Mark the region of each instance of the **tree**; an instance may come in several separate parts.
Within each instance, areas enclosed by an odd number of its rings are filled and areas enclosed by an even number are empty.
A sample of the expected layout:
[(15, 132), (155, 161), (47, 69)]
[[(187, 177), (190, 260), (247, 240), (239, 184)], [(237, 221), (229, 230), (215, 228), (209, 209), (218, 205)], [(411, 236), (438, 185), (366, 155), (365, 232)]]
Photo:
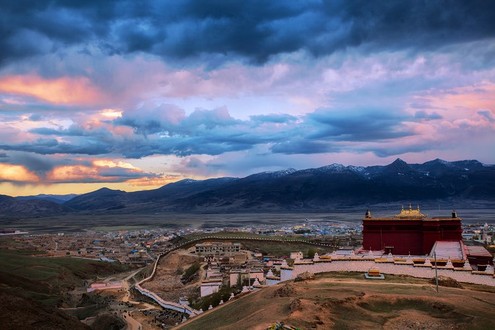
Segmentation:
[(317, 251), (316, 250), (316, 249), (312, 247), (310, 248), (309, 248), (307, 253), (308, 257), (308, 258), (312, 259)]

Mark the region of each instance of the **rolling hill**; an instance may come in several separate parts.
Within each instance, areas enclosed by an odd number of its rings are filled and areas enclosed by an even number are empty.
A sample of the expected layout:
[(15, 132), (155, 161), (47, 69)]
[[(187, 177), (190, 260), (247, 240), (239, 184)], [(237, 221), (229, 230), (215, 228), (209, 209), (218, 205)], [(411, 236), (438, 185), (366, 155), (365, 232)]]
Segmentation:
[[(45, 200), (20, 200), (6, 196), (0, 198), (0, 210), (6, 215), (18, 212), (40, 214), (55, 214), (61, 212), (110, 212), (114, 213), (179, 212), (241, 212), (274, 211), (322, 211), (359, 205), (368, 205), (393, 202), (436, 203), (442, 201), (451, 203), (475, 201), (484, 201), (490, 204), (495, 203), (495, 166), (484, 165), (476, 160), (449, 162), (438, 159), (421, 164), (410, 164), (398, 159), (388, 165), (363, 167), (334, 164), (318, 168), (301, 170), (288, 169), (283, 171), (258, 173), (242, 178), (219, 178), (204, 180), (194, 180), (188, 179), (169, 184), (158, 189), (145, 191), (127, 192), (105, 188), (89, 193), (77, 196), (62, 204), (51, 203)], [(24, 203), (19, 206), (15, 203)]]
[(493, 318), (493, 306), (495, 299), (492, 287), (468, 285), (464, 288), (441, 287), (438, 294), (428, 279), (419, 279), (387, 275), (385, 281), (365, 280), (362, 273), (327, 273), (317, 275), (316, 279), (297, 282), (289, 281), (248, 294), (204, 313), (177, 327), (177, 329), (275, 329), (277, 324), (283, 323), (289, 329), (443, 329), (492, 329), (495, 325)]

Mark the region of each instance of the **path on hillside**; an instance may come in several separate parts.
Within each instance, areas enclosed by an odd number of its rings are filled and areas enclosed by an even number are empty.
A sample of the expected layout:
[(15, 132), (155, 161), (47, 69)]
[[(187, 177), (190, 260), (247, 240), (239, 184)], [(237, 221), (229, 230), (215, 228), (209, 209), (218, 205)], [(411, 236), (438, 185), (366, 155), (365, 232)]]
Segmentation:
[(123, 314), (123, 317), (127, 324), (125, 330), (142, 330), (142, 326), (141, 323), (140, 323), (130, 315), (130, 312), (127, 312)]

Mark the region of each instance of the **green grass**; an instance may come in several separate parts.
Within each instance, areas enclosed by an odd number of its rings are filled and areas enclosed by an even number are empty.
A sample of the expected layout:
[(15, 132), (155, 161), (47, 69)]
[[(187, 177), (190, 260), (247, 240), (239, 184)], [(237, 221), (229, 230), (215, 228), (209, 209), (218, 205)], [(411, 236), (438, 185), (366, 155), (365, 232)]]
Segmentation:
[(330, 248), (321, 248), (302, 243), (294, 243), (286, 242), (282, 244), (277, 242), (251, 241), (239, 241), (245, 249), (253, 251), (258, 250), (262, 253), (267, 255), (271, 255), (276, 257), (289, 256), (291, 252), (295, 252), (300, 251), (306, 256), (310, 249), (315, 249), (320, 255), (333, 250)]
[(60, 296), (63, 292), (78, 286), (82, 286), (85, 279), (92, 279), (98, 276), (103, 276), (128, 270), (127, 266), (115, 263), (107, 263), (83, 259), (69, 258), (53, 258), (34, 256), (30, 256), (24, 251), (0, 250), (0, 288), (12, 292), (14, 291), (23, 296), (52, 306), (57, 305), (60, 301)]
[[(420, 284), (430, 285), (429, 279), (420, 278), (416, 278), (411, 276), (403, 275), (397, 275), (385, 274), (385, 279), (379, 282), (401, 283)], [(363, 272), (327, 272), (325, 273), (321, 273), (315, 274), (316, 278), (331, 278), (347, 280), (350, 279), (355, 279), (360, 280), (364, 279)]]
[[(228, 239), (232, 238), (232, 241), (241, 243), (244, 249), (255, 251), (259, 251), (264, 254), (274, 256), (276, 257), (289, 256), (291, 252), (302, 251), (306, 257), (310, 250), (313, 250), (319, 253), (320, 255), (328, 252), (332, 252), (333, 248), (320, 247), (302, 242), (295, 242), (290, 240), (306, 240), (310, 241), (310, 239), (298, 236), (269, 236), (243, 232), (216, 232), (218, 233), (204, 234), (192, 234), (181, 238), (173, 243), (180, 244), (187, 241), (200, 239), (211, 236), (219, 237), (221, 239)], [(185, 246), (191, 246), (197, 243), (199, 241), (194, 241), (191, 243)], [(270, 241), (262, 240), (258, 240), (259, 238), (264, 239), (270, 239)], [(213, 241), (216, 239), (214, 238), (210, 239), (204, 239)], [(241, 238), (243, 239), (236, 240), (236, 238)]]
[(198, 262), (194, 262), (191, 266), (187, 268), (182, 277), (186, 282), (190, 282), (189, 281), (197, 272), (200, 268), (200, 263)]

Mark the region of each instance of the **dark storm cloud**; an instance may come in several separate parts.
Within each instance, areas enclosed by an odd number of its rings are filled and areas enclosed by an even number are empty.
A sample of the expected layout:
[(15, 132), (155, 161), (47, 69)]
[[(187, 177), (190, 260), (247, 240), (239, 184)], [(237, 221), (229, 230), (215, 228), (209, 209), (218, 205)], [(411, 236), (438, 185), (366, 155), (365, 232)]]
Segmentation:
[(43, 127), (35, 128), (28, 131), (31, 133), (42, 135), (65, 136), (81, 137), (84, 136), (98, 136), (103, 137), (111, 135), (108, 131), (102, 128), (99, 128), (88, 130), (76, 124), (74, 124), (65, 129), (56, 129)]
[(179, 108), (168, 104), (155, 107), (142, 107), (133, 111), (124, 112), (122, 117), (107, 123), (115, 127), (124, 126), (131, 127), (135, 133), (125, 137), (112, 134), (113, 129), (89, 128), (75, 124), (66, 129), (40, 128), (30, 129), (30, 133), (43, 137), (33, 142), (4, 145), (0, 145), (0, 149), (6, 150), (30, 152), (41, 154), (83, 154), (92, 155), (117, 154), (129, 158), (140, 158), (152, 155), (174, 155), (182, 157), (193, 155), (218, 155), (228, 152), (247, 150), (260, 145), (267, 145), (273, 153), (290, 154), (312, 154), (356, 150), (356, 142), (373, 142), (386, 141), (414, 135), (403, 123), (423, 119), (427, 114), (420, 114), (418, 118), (402, 115), (399, 110), (387, 109), (360, 108), (333, 110), (321, 109), (303, 116), (279, 115), (267, 115), (253, 116), (248, 120), (234, 119), (226, 108), (210, 110), (197, 110), (187, 115)]
[[(117, 126), (128, 126), (133, 128), (136, 134), (143, 135), (143, 139), (135, 139), (124, 144), (117, 146), (117, 150), (127, 157), (134, 158), (139, 158), (155, 154), (173, 154), (179, 156), (185, 156), (196, 154), (218, 155), (227, 152), (245, 150), (249, 149), (256, 145), (276, 141), (284, 141), (291, 132), (291, 126), (286, 130), (277, 129), (275, 126), (273, 130), (257, 130), (260, 119), (273, 126), (273, 119), (268, 119), (261, 116), (254, 121), (244, 121), (233, 118), (226, 108), (210, 110), (196, 110), (187, 116), (176, 108), (168, 106), (164, 109), (161, 105), (159, 109), (166, 110), (158, 112), (152, 108), (141, 108), (136, 111), (129, 112), (112, 122)], [(293, 116), (282, 116), (280, 118), (288, 118)]]
[(216, 128), (233, 126), (242, 122), (233, 118), (225, 108), (210, 110), (196, 110), (187, 117), (184, 111), (173, 106), (169, 105), (163, 106), (156, 108), (141, 108), (136, 111), (126, 113), (120, 118), (116, 119), (113, 123), (117, 125), (127, 126), (133, 128), (135, 132), (145, 136), (158, 133), (170, 135), (195, 135), (203, 130), (210, 131)]
[(29, 170), (38, 174), (45, 173), (51, 170), (55, 167), (60, 165), (64, 165), (69, 164), (67, 160), (54, 159), (47, 157), (45, 157), (31, 153), (24, 153), (12, 153), (9, 158), (9, 163), (18, 165), (22, 165), (28, 168)]
[[(423, 152), (431, 150), (431, 142), (422, 142), (414, 145), (402, 146), (379, 146), (372, 148), (363, 148), (362, 151), (369, 151), (373, 153), (379, 157), (387, 157), (392, 156), (399, 155), (412, 152)], [(442, 143), (437, 146), (440, 148), (444, 147), (446, 144)]]
[(495, 2), (482, 0), (472, 1), (249, 1), (171, 1), (165, 2), (107, 1), (17, 1), (3, 0), (1, 4), (0, 21), (0, 64), (35, 55), (61, 51), (69, 46), (78, 46), (82, 51), (91, 52), (90, 46), (95, 46), (109, 54), (124, 54), (142, 52), (177, 60), (201, 58), (204, 62), (213, 61), (220, 62), (240, 57), (252, 63), (262, 63), (276, 55), (303, 50), (314, 56), (321, 56), (352, 47), (363, 47), (363, 51), (371, 51), (407, 49), (415, 50), (430, 49), (466, 41), (480, 40), (495, 37)]
[(2, 145), (0, 143), (0, 149), (6, 150), (30, 152), (44, 155), (51, 154), (75, 154), (96, 155), (107, 154), (112, 151), (113, 147), (110, 143), (96, 139), (91, 139), (87, 138), (73, 141), (71, 143), (63, 142), (59, 142), (55, 139), (39, 139), (33, 142), (16, 144)]
[(337, 147), (330, 143), (322, 141), (316, 141), (296, 139), (291, 139), (291, 140), (278, 143), (274, 145), (271, 149), (272, 153), (291, 154), (311, 154), (326, 153), (337, 152), (342, 151)]
[(491, 123), (495, 123), (495, 117), (491, 111), (487, 110), (481, 110), (477, 112), (477, 113)]
[(393, 111), (386, 111), (380, 110), (368, 109), (357, 111), (353, 110), (331, 111), (320, 110), (308, 115), (308, 121), (312, 122), (315, 128), (314, 132), (309, 134), (309, 137), (316, 139), (328, 139), (336, 141), (375, 141), (399, 138), (414, 134), (403, 128), (401, 123), (408, 118), (400, 115), (395, 115)]
[(231, 132), (222, 132), (221, 128), (218, 132), (203, 132), (200, 134), (194, 131), (190, 131), (188, 135), (182, 135), (163, 137), (150, 136), (143, 140), (137, 140), (129, 141), (125, 144), (120, 145), (117, 151), (129, 158), (141, 158), (147, 156), (158, 154), (169, 155), (175, 155), (181, 157), (198, 154), (213, 155), (219, 155), (227, 152), (247, 150), (258, 144), (266, 142), (267, 138), (264, 138), (249, 134), (244, 128), (239, 128), (240, 131), (235, 133)]

